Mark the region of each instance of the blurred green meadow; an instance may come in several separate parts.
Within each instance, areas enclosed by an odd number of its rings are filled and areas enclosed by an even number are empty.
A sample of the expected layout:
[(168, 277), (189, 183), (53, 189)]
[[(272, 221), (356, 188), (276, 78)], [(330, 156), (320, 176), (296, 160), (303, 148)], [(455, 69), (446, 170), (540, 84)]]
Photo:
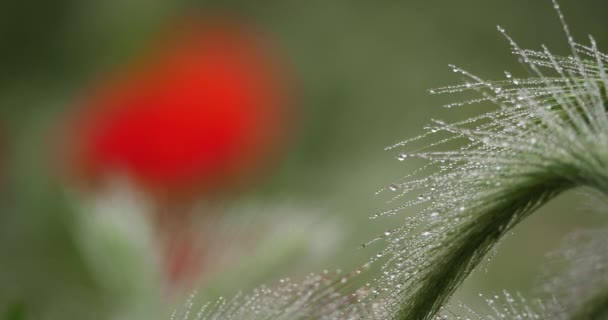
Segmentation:
[[(247, 239), (220, 239), (214, 247), (222, 257), (222, 242), (232, 242), (236, 256), (227, 265), (211, 272), (198, 288), (199, 295), (205, 299), (226, 296), (286, 277), (296, 278), (325, 269), (349, 271), (362, 265), (383, 246), (379, 243), (361, 248), (363, 244), (415, 212), (408, 209), (390, 217), (369, 220), (372, 214), (398, 205), (407, 199), (392, 200), (391, 192), (375, 193), (403, 177), (423, 163), (418, 160), (397, 161), (397, 153), (383, 148), (420, 133), (432, 118), (452, 121), (466, 118), (494, 106), (485, 104), (446, 110), (442, 105), (467, 98), (461, 95), (430, 95), (428, 89), (463, 82), (447, 65), (451, 63), (486, 79), (503, 79), (505, 69), (520, 77), (531, 75), (510, 52), (509, 44), (495, 28), (500, 24), (522, 47), (536, 49), (545, 43), (555, 54), (567, 54), (569, 50), (557, 16), (549, 0), (373, 1), (184, 1), (138, 0), (113, 1), (73, 0), (41, 1), (0, 0), (0, 113), (6, 149), (6, 174), (16, 186), (9, 186), (5, 202), (41, 202), (35, 213), (22, 219), (14, 205), (4, 205), (0, 265), (11, 259), (22, 261), (0, 266), (0, 282), (6, 279), (29, 279), (41, 286), (22, 286), (19, 280), (0, 288), (0, 313), (13, 314), (48, 281), (50, 287), (65, 281), (53, 275), (67, 273), (76, 293), (57, 285), (54, 295), (70, 297), (106, 281), (85, 270), (78, 250), (101, 250), (83, 234), (68, 241), (62, 234), (78, 223), (47, 222), (59, 228), (52, 236), (31, 236), (37, 226), (62, 215), (62, 207), (43, 195), (71, 188), (55, 182), (46, 162), (51, 162), (42, 138), (76, 97), (101, 73), (137, 56), (153, 34), (169, 20), (196, 11), (209, 16), (226, 12), (247, 18), (270, 37), (293, 73), (297, 114), (292, 136), (280, 160), (260, 179), (221, 203), (225, 213), (219, 220), (228, 237), (250, 231), (264, 233), (255, 247), (238, 243)], [(521, 292), (525, 295), (534, 292), (537, 277), (545, 267), (545, 253), (555, 248), (559, 240), (577, 226), (594, 226), (607, 220), (593, 210), (596, 201), (572, 191), (551, 202), (516, 229), (499, 247), (490, 260), (478, 268), (454, 298), (472, 304), (479, 304), (478, 293)], [(575, 37), (584, 44), (588, 34), (594, 35), (601, 50), (608, 47), (606, 15), (608, 2), (596, 0), (559, 1)], [(61, 317), (61, 310), (56, 310), (46, 318)], [(133, 295), (145, 289), (139, 288), (123, 295)], [(141, 248), (125, 237), (126, 245)], [(95, 305), (94, 294), (85, 300)], [(46, 243), (42, 250), (36, 241)]]

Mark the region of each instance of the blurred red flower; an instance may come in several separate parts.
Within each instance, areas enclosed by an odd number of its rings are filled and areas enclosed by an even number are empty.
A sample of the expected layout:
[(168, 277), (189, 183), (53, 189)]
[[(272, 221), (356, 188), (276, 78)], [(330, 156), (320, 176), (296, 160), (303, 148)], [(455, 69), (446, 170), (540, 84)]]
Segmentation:
[(152, 54), (138, 60), (136, 64), (103, 81), (79, 104), (80, 109), (71, 135), (75, 165), (79, 175), (89, 181), (97, 182), (110, 174), (124, 174), (145, 190), (172, 194), (215, 192), (222, 189), (232, 188), (267, 164), (277, 150), (288, 126), (286, 102), (288, 87), (282, 66), (262, 38), (247, 25), (214, 18), (213, 22), (189, 22), (171, 30)]
[(152, 216), (160, 240), (159, 245), (167, 280), (171, 286), (191, 285), (205, 268), (205, 235), (199, 235), (188, 216), (193, 198), (200, 197), (208, 199), (221, 193), (232, 192), (265, 167), (270, 167), (288, 134), (291, 117), (287, 102), (290, 87), (284, 68), (263, 37), (248, 25), (238, 21), (214, 18), (203, 22), (191, 20), (169, 29), (147, 54), (134, 60), (132, 64), (102, 79), (77, 103), (67, 125), (66, 149), (68, 172), (86, 185), (95, 187), (114, 175), (127, 176), (135, 186), (156, 201)]

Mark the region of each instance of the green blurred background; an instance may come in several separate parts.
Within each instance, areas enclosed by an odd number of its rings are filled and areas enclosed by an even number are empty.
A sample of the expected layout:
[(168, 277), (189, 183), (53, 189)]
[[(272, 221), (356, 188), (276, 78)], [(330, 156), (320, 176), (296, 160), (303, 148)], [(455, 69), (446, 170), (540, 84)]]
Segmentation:
[[(274, 216), (303, 217), (314, 230), (327, 230), (312, 250), (324, 251), (299, 259), (287, 248), (269, 247), (260, 257), (248, 257), (242, 266), (217, 277), (200, 291), (209, 296), (223, 295), (286, 276), (293, 277), (326, 268), (349, 270), (362, 264), (379, 246), (362, 249), (358, 246), (414, 212), (405, 211), (394, 217), (371, 221), (368, 216), (399, 203), (387, 203), (391, 195), (373, 196), (376, 191), (405, 175), (421, 163), (396, 161), (396, 153), (383, 151), (384, 147), (418, 134), (431, 118), (459, 119), (484, 110), (490, 106), (477, 106), (448, 110), (440, 107), (461, 97), (428, 95), (427, 89), (461, 82), (447, 65), (452, 63), (485, 78), (502, 80), (505, 69), (520, 77), (529, 75), (511, 53), (507, 42), (495, 28), (501, 24), (522, 47), (535, 49), (546, 43), (555, 54), (569, 53), (558, 18), (549, 1), (514, 0), (506, 1), (471, 0), (451, 1), (335, 1), (321, 0), (299, 1), (172, 1), (150, 0), (94, 1), (73, 0), (39, 1), (0, 0), (0, 109), (9, 138), (27, 141), (73, 98), (99, 73), (136, 55), (148, 38), (170, 18), (192, 10), (210, 13), (228, 10), (252, 19), (261, 29), (270, 34), (294, 70), (298, 87), (297, 106), (302, 110), (296, 136), (291, 142), (285, 157), (265, 181), (227, 205), (241, 219), (254, 226), (274, 223)], [(543, 267), (544, 253), (555, 247), (559, 239), (578, 226), (593, 226), (606, 220), (593, 211), (594, 201), (575, 191), (558, 198), (529, 219), (504, 241), (491, 261), (481, 266), (457, 294), (457, 298), (475, 305), (478, 292), (495, 293), (504, 289), (529, 293), (535, 286), (535, 277)], [(594, 34), (601, 48), (608, 48), (606, 16), (608, 2), (597, 0), (561, 0), (561, 5), (576, 38), (585, 43), (587, 34)], [(10, 175), (23, 176), (24, 189), (43, 189), (48, 186), (37, 182), (40, 177), (24, 167), (12, 167)], [(303, 226), (301, 236), (293, 245), (307, 247), (317, 236)], [(268, 269), (244, 273), (243, 269)], [(14, 269), (3, 270), (7, 278)], [(269, 242), (282, 241), (280, 235)], [(0, 300), (0, 306), (12, 303)]]

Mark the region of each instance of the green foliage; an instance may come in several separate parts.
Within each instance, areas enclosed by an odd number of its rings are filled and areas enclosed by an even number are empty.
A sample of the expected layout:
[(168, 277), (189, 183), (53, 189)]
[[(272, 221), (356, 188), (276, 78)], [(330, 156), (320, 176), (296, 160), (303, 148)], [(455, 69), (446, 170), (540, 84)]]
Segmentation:
[[(574, 43), (557, 5), (555, 4), (573, 54), (568, 57), (555, 56), (544, 46), (542, 51), (523, 50), (506, 34), (515, 54), (535, 73), (533, 78), (518, 79), (506, 72), (507, 81), (487, 81), (456, 67), (452, 69), (466, 78), (464, 85), (438, 89), (431, 92), (455, 92), (474, 90), (481, 94), (481, 98), (449, 105), (450, 107), (482, 102), (494, 102), (498, 109), (452, 125), (438, 120), (421, 139), (441, 131), (451, 135), (409, 154), (401, 154), (401, 158), (412, 156), (428, 160), (430, 166), (439, 166), (439, 171), (395, 185), (394, 189), (403, 189), (403, 195), (431, 188), (416, 201), (405, 206), (427, 204), (421, 215), (434, 217), (421, 219), (424, 231), (402, 233), (389, 237), (389, 250), (393, 255), (387, 265), (390, 276), (382, 278), (380, 282), (390, 300), (389, 307), (394, 306), (395, 319), (432, 319), (451, 294), (505, 233), (537, 208), (558, 194), (570, 188), (586, 186), (605, 194), (608, 180), (605, 169), (608, 162), (608, 119), (605, 108), (607, 79), (605, 68), (606, 56), (599, 52), (592, 38), (590, 47)], [(454, 151), (435, 150), (456, 139), (465, 140), (460, 148)], [(397, 283), (406, 284), (404, 289), (396, 293), (391, 289)], [(403, 268), (394, 260), (411, 262)], [(406, 244), (392, 245), (395, 239), (404, 240)]]
[[(605, 197), (608, 193), (608, 98), (607, 55), (600, 52), (592, 38), (589, 45), (576, 44), (564, 22), (571, 56), (556, 56), (543, 46), (540, 50), (523, 50), (507, 36), (515, 54), (533, 74), (519, 78), (507, 72), (504, 80), (488, 81), (454, 66), (454, 71), (465, 78), (465, 84), (437, 89), (431, 93), (476, 94), (477, 98), (447, 105), (458, 108), (472, 104), (495, 105), (491, 110), (462, 121), (433, 120), (422, 135), (391, 147), (399, 160), (425, 163), (383, 191), (402, 204), (373, 217), (379, 219), (412, 210), (419, 212), (371, 241), (385, 245), (364, 266), (344, 275), (330, 272), (311, 275), (301, 281), (287, 279), (228, 299), (196, 305), (193, 298), (170, 319), (384, 319), (417, 320), (451, 316), (445, 311), (452, 294), (504, 236), (543, 204), (567, 190), (583, 187)], [(18, 8), (0, 34), (9, 49), (1, 53), (4, 74), (0, 76), (2, 109), (10, 141), (15, 135), (21, 139), (8, 147), (12, 156), (0, 203), (0, 284), (0, 318), (9, 320), (42, 319), (152, 319), (165, 317), (153, 256), (145, 226), (135, 207), (124, 203), (119, 190), (102, 204), (69, 194), (44, 174), (53, 170), (35, 167), (46, 155), (45, 127), (31, 118), (45, 118), (39, 106), (47, 106), (53, 116), (62, 102), (48, 103), (45, 89), (52, 84), (68, 92), (90, 72), (123, 60), (141, 46), (150, 30), (172, 7), (140, 0), (120, 2), (120, 7), (100, 2), (84, 8), (69, 0), (43, 5), (36, 10), (13, 1), (6, 3)], [(504, 307), (496, 308), (492, 297), (491, 315), (466, 311), (477, 319), (606, 319), (608, 295), (606, 277), (605, 236), (595, 234), (585, 239), (577, 239), (581, 246), (563, 248), (566, 269), (547, 284), (547, 292), (559, 301), (536, 308), (505, 293)], [(291, 27), (312, 39), (317, 46), (298, 44), (301, 57), (317, 54), (325, 59), (328, 51), (339, 52), (330, 63), (353, 72), (341, 78), (325, 70), (307, 75), (318, 91), (312, 101), (321, 106), (343, 103), (340, 108), (350, 111), (349, 103), (377, 102), (372, 96), (349, 97), (349, 82), (374, 83), (395, 66), (368, 58), (369, 51), (380, 57), (385, 52), (370, 44), (366, 50), (352, 50), (345, 38), (358, 39), (367, 27), (326, 37), (327, 46), (317, 44), (335, 23), (333, 16), (322, 23), (309, 23), (310, 17), (303, 13), (299, 19), (307, 23), (303, 31), (299, 25)], [(352, 160), (347, 152), (369, 137), (350, 137), (347, 131), (334, 141), (328, 138), (330, 130), (343, 117), (339, 111), (318, 113), (309, 140), (328, 140), (317, 149), (313, 142), (301, 152), (303, 159), (330, 163), (337, 158)], [(268, 273), (298, 252), (305, 237), (292, 233), (289, 239), (272, 243), (262, 265), (254, 259), (242, 265), (243, 270), (257, 267)], [(317, 185), (334, 168), (329, 166), (318, 176), (309, 176), (297, 162), (285, 180), (293, 180), (321, 194), (326, 190)], [(345, 15), (344, 21), (366, 20), (344, 12), (344, 6), (323, 4), (310, 6), (311, 13), (325, 7)], [(69, 10), (82, 9), (80, 28), (70, 28)], [(402, 37), (402, 30), (392, 23), (405, 21), (397, 15), (382, 27)], [(360, 272), (375, 279), (364, 286), (357, 285)], [(386, 95), (384, 83), (377, 81), (376, 96)], [(316, 81), (319, 76), (338, 79), (334, 85)], [(376, 14), (379, 21), (395, 10), (383, 9)], [(40, 20), (38, 25), (24, 26), (24, 17)], [(321, 68), (311, 59), (303, 69)], [(333, 39), (345, 34), (344, 43)], [(373, 61), (363, 69), (361, 61)], [(363, 37), (376, 38), (372, 32)], [(107, 204), (121, 204), (108, 209)]]
[[(382, 263), (382, 271), (361, 300), (364, 305), (375, 307), (372, 312), (353, 316), (361, 319), (388, 318), (403, 320), (434, 319), (453, 293), (504, 235), (538, 208), (564, 191), (579, 187), (587, 187), (605, 196), (608, 192), (608, 115), (606, 111), (608, 80), (606, 69), (608, 56), (599, 52), (593, 38), (589, 46), (575, 43), (556, 3), (554, 3), (572, 51), (571, 56), (564, 57), (553, 55), (545, 46), (541, 51), (523, 50), (499, 27), (510, 43), (515, 54), (533, 73), (532, 77), (518, 78), (505, 71), (506, 81), (487, 81), (457, 67), (451, 68), (465, 77), (465, 84), (432, 90), (431, 93), (455, 93), (470, 91), (478, 93), (479, 98), (451, 104), (446, 107), (456, 107), (478, 103), (493, 103), (496, 109), (462, 121), (450, 123), (435, 119), (422, 135), (388, 148), (393, 149), (409, 147), (414, 150), (399, 153), (397, 158), (402, 161), (413, 157), (427, 162), (402, 180), (387, 187), (385, 191), (396, 193), (396, 199), (404, 198), (402, 206), (377, 214), (374, 218), (397, 214), (405, 208), (417, 208), (419, 213), (404, 224), (386, 232), (376, 240), (384, 240), (386, 248), (373, 257), (369, 263)], [(605, 296), (608, 286), (602, 286), (580, 309), (565, 319), (601, 319), (605, 310)], [(308, 318), (351, 319), (353, 315), (344, 311)], [(353, 307), (344, 309), (360, 308), (360, 304), (353, 301)]]

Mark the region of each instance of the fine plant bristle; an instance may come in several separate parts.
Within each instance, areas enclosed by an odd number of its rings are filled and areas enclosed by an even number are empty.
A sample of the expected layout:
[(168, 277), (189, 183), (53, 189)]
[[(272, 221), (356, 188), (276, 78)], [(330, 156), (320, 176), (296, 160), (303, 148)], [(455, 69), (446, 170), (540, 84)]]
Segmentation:
[(171, 320), (217, 320), (232, 319), (236, 320), (257, 319), (282, 319), (286, 320), (309, 319), (383, 319), (387, 317), (380, 312), (376, 312), (374, 306), (367, 304), (361, 300), (368, 294), (368, 289), (363, 287), (349, 293), (345, 293), (350, 284), (349, 280), (362, 271), (357, 269), (349, 274), (341, 275), (337, 272), (324, 272), (320, 274), (312, 274), (301, 281), (295, 281), (288, 279), (282, 279), (273, 287), (264, 286), (254, 289), (250, 294), (239, 294), (229, 300), (221, 298), (213, 303), (208, 303), (195, 307), (195, 294), (186, 302), (182, 310), (177, 311), (172, 315)]
[(479, 294), (480, 298), (484, 301), (486, 307), (481, 310), (474, 309), (467, 305), (459, 303), (455, 306), (447, 306), (441, 315), (437, 316), (437, 320), (461, 320), (465, 319), (474, 320), (490, 320), (507, 319), (530, 320), (544, 320), (557, 319), (549, 316), (549, 310), (558, 308), (559, 304), (555, 299), (547, 302), (538, 299), (530, 301), (520, 294), (513, 295), (503, 290), (502, 294), (489, 297)]

